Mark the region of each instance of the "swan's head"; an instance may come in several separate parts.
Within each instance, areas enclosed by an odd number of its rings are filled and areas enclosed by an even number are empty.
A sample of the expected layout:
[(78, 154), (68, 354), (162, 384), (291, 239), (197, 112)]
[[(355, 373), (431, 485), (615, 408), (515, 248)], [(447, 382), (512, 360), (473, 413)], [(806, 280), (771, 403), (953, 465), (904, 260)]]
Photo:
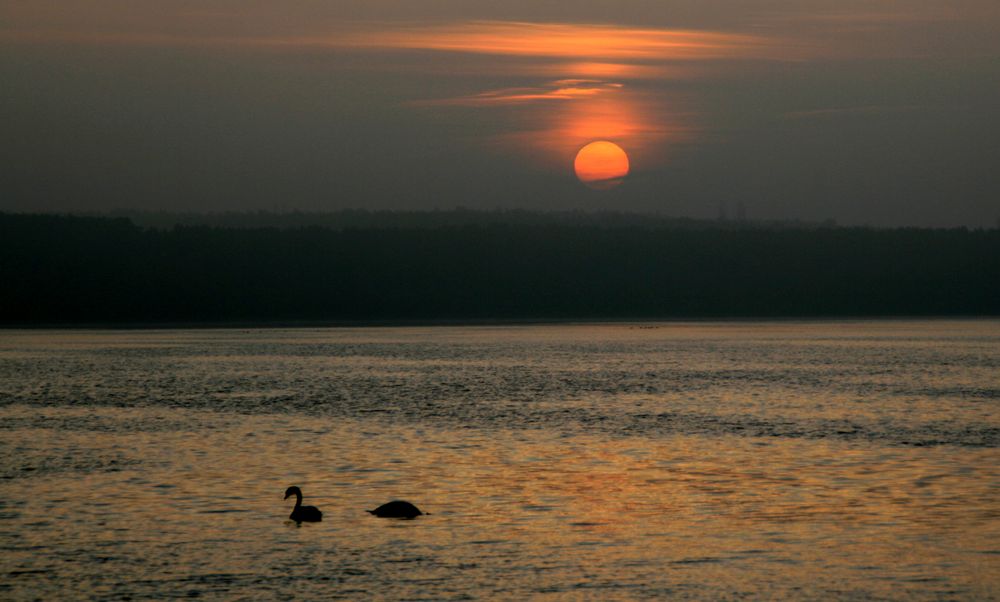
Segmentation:
[(300, 489), (296, 486), (291, 486), (286, 489), (284, 499), (287, 499), (292, 496), (301, 496), (302, 494)]

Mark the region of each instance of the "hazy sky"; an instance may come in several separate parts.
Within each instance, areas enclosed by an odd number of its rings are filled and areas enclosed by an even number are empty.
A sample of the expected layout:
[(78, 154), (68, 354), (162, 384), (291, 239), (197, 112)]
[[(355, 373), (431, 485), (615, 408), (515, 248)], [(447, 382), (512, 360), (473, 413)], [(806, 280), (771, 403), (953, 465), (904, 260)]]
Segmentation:
[[(819, 219), (882, 225), (993, 226), (1000, 217), (1000, 5), (997, 0), (665, 0), (659, 1), (421, 0), (0, 0), (0, 210), (170, 209), (174, 210), (507, 207), (538, 209), (618, 209), (700, 217), (715, 216), (721, 203), (745, 203), (749, 217)], [(591, 190), (575, 179), (572, 162), (578, 149), (595, 140), (612, 140), (627, 151), (632, 173), (612, 190)]]

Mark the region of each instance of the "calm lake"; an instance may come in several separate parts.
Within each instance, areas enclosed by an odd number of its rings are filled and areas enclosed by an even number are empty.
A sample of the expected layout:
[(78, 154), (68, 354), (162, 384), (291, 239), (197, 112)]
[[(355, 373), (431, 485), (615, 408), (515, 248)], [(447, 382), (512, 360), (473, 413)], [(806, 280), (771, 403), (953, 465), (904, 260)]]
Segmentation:
[[(930, 321), (608, 324), (477, 327), (88, 331), (0, 331), (0, 594), (1, 599), (322, 599), (802, 599), (979, 600), (1000, 598), (1000, 321)], [(296, 484), (325, 515), (322, 523), (296, 525), (287, 519), (293, 502), (281, 499), (287, 486)], [(408, 499), (430, 514), (411, 521), (379, 519), (363, 512), (391, 499)]]

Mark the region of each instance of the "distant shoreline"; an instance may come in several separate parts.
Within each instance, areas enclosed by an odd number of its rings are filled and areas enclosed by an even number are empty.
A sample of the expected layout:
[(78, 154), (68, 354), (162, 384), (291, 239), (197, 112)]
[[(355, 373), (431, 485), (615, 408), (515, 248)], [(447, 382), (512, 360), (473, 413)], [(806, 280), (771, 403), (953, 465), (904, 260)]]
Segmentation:
[(784, 323), (827, 323), (932, 321), (936, 322), (955, 321), (967, 322), (1000, 320), (1000, 315), (895, 315), (891, 316), (832, 316), (702, 317), (631, 318), (556, 319), (552, 318), (496, 319), (376, 320), (347, 321), (343, 320), (269, 321), (174, 322), (84, 323), (6, 324), (0, 324), (0, 331), (29, 330), (168, 330), (317, 329), (461, 327), (522, 326), (615, 325), (627, 325), (648, 326), (657, 324), (672, 325), (688, 323), (704, 324), (717, 323), (725, 324)]
[(125, 219), (0, 214), (0, 326), (48, 328), (191, 328), (392, 326), (746, 320), (969, 318), (1000, 315), (1000, 230), (730, 229), (648, 229), (640, 225), (540, 224), (353, 229), (249, 229), (204, 227), (155, 230), (139, 227)]

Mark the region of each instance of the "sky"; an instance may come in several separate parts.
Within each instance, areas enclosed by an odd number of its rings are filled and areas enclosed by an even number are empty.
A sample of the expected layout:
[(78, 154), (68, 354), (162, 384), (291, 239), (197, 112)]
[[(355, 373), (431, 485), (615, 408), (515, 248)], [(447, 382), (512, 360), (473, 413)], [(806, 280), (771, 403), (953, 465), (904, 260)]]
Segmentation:
[[(622, 210), (711, 219), (742, 204), (749, 219), (835, 220), (843, 225), (996, 227), (1000, 222), (1000, 5), (996, 0), (507, 0), (25, 0), (0, 2), (0, 211), (171, 210), (175, 211), (504, 208), (548, 210)], [(609, 186), (587, 186), (574, 175), (577, 151), (594, 141), (611, 141), (627, 152), (628, 175)]]

